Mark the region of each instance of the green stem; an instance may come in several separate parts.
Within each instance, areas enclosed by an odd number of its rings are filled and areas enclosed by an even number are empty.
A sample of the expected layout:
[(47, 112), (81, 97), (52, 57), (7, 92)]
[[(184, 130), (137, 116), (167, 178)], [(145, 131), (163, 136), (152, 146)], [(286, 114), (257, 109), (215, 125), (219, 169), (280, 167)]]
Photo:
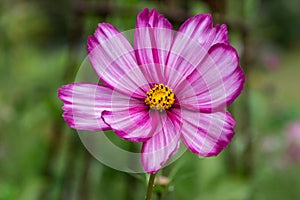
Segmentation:
[(158, 193), (157, 194), (157, 198), (158, 200), (162, 200), (162, 193), (160, 192)]
[(146, 199), (144, 200), (151, 200), (152, 193), (154, 186), (154, 182), (156, 174), (151, 174), (148, 182), (148, 186), (147, 190)]

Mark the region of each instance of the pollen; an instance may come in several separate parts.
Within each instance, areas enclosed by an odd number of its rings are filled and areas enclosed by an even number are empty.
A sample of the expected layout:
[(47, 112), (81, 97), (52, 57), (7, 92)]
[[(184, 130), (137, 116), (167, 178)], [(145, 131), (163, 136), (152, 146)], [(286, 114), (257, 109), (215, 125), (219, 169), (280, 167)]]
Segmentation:
[(153, 110), (157, 110), (161, 112), (162, 112), (165, 110), (170, 109), (173, 105), (175, 100), (175, 96), (173, 92), (169, 87), (162, 84), (155, 84), (155, 86), (148, 92), (147, 93), (147, 97), (145, 100), (146, 105), (147, 105)]

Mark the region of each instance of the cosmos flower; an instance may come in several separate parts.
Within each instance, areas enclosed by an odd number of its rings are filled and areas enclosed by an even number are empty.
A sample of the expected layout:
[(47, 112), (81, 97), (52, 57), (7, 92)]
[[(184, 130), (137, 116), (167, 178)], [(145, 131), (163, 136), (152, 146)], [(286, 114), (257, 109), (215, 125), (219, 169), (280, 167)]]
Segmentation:
[(300, 161), (300, 121), (295, 121), (297, 122), (293, 122), (288, 125), (285, 136), (286, 138), (287, 156), (287, 157), (291, 163), (296, 163)]
[(177, 151), (181, 141), (192, 152), (205, 157), (218, 155), (233, 138), (235, 121), (226, 108), (241, 93), (245, 78), (239, 63), (239, 58), (236, 51), (229, 43), (226, 25), (217, 25), (213, 27), (212, 17), (208, 14), (200, 14), (189, 19), (180, 26), (179, 30), (175, 33), (170, 22), (155, 10), (144, 9), (138, 16), (135, 29), (133, 47), (125, 37), (112, 25), (105, 23), (100, 23), (92, 36), (88, 36), (87, 47), (89, 59), (96, 73), (103, 84), (89, 83), (74, 83), (62, 86), (58, 91), (59, 98), (64, 102), (63, 111), (63, 117), (70, 127), (75, 129), (92, 131), (113, 130), (120, 138), (136, 142), (142, 142), (141, 161), (146, 173), (156, 173)]

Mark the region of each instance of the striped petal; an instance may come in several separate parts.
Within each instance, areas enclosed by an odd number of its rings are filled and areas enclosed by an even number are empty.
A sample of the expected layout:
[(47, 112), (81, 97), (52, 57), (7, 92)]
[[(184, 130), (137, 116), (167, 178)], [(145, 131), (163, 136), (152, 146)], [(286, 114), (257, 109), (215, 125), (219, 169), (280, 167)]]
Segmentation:
[(112, 25), (104, 23), (100, 23), (93, 36), (89, 36), (87, 49), (88, 49), (90, 61), (100, 79), (112, 88), (129, 96), (133, 96), (138, 98), (142, 98), (144, 93), (150, 89), (148, 83), (140, 69), (136, 61), (134, 51), (132, 47), (125, 37), (114, 27)]
[(176, 86), (180, 84), (187, 76), (191, 74), (200, 63), (207, 53), (207, 50), (202, 47), (198, 41), (181, 32), (177, 32), (172, 46), (169, 53), (165, 70), (165, 76), (167, 80), (167, 85), (172, 88), (176, 90)]
[(111, 111), (103, 111), (103, 118), (106, 123), (109, 124), (116, 134), (120, 136), (121, 138), (135, 142), (143, 142), (147, 140), (152, 137), (154, 133), (159, 122), (159, 112), (151, 112), (148, 108), (143, 101), (132, 100), (136, 102), (128, 102), (127, 105), (124, 109), (115, 109), (113, 106)]
[(229, 43), (228, 38), (228, 33), (227, 28), (225, 24), (220, 25), (218, 24), (214, 27), (213, 28), (213, 23), (212, 16), (209, 14), (200, 14), (190, 18), (181, 25), (178, 31), (179, 32), (184, 34), (189, 38), (197, 40), (204, 48), (208, 50), (209, 48), (215, 44), (220, 43), (228, 44)]
[(66, 85), (62, 86), (58, 91), (58, 96), (64, 103), (62, 109), (64, 110), (63, 117), (69, 126), (72, 128), (80, 130), (97, 131), (106, 130), (111, 128), (102, 120), (101, 115), (102, 111), (108, 109), (110, 106), (112, 90), (97, 84), (81, 83), (73, 83)]
[(238, 65), (238, 61), (239, 59), (235, 49), (229, 45), (221, 44), (215, 44), (209, 51), (206, 57), (205, 57), (194, 72), (183, 81), (181, 85), (177, 87), (177, 91), (179, 91), (176, 95), (181, 106), (183, 106), (192, 110), (197, 110), (203, 112), (213, 112), (224, 108), (233, 102), (242, 91), (245, 79), (242, 69)]
[(150, 139), (143, 143), (142, 149), (142, 153), (141, 158), (143, 167), (147, 173), (155, 173), (162, 168), (165, 163), (176, 153), (179, 147), (180, 141), (180, 133), (179, 124), (171, 115), (173, 114), (162, 113), (164, 114), (160, 114), (160, 118), (158, 126), (154, 135)]
[(230, 113), (226, 111), (213, 113), (205, 113), (195, 112), (188, 110), (182, 109), (182, 117), (182, 140), (186, 147), (192, 152), (205, 157), (218, 155), (230, 142), (234, 134), (234, 129), (235, 122)]
[(150, 11), (146, 8), (138, 15), (137, 20), (134, 38), (134, 45), (136, 57), (139, 65), (150, 83), (164, 83), (165, 80), (164, 75), (164, 71), (168, 53), (173, 42), (174, 34), (171, 23), (162, 15), (158, 13), (156, 9)]
[(173, 88), (174, 88), (187, 78), (186, 77), (192, 73), (206, 55), (211, 46), (215, 44), (220, 43), (228, 44), (228, 33), (226, 25), (216, 25), (214, 28), (212, 24), (212, 19), (211, 15), (207, 14), (202, 14), (189, 18), (186, 22), (182, 24), (177, 33), (170, 54), (167, 64), (170, 68), (169, 70), (166, 70), (166, 76), (168, 79), (168, 85)]

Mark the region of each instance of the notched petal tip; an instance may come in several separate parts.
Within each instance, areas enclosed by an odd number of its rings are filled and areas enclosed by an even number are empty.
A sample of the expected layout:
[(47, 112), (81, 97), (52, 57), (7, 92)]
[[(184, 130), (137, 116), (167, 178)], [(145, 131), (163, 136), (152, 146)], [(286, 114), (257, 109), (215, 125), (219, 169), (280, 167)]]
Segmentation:
[(89, 53), (95, 49), (99, 44), (98, 40), (93, 36), (88, 36), (87, 41), (87, 49), (88, 53)]
[(232, 97), (227, 100), (227, 106), (231, 104), (241, 93), (243, 91), (246, 79), (246, 77), (243, 71), (243, 69), (239, 66), (238, 66), (235, 71), (234, 73), (237, 74), (238, 79), (237, 79), (236, 83), (239, 84), (238, 89), (237, 87), (236, 91)]
[(58, 89), (58, 98), (65, 103), (68, 102), (69, 102), (67, 98), (66, 100), (66, 97), (71, 95), (71, 93), (74, 83), (72, 83), (70, 84), (64, 85)]
[(216, 33), (215, 34), (215, 39), (216, 43), (220, 43), (229, 44), (229, 39), (227, 25), (225, 24), (217, 24), (212, 28), (214, 29)]
[(103, 40), (111, 39), (109, 38), (111, 38), (118, 34), (120, 34), (120, 33), (113, 25), (106, 23), (99, 23), (98, 26), (99, 27), (95, 30), (94, 35), (97, 39), (100, 44)]
[(72, 84), (65, 85), (58, 89), (58, 97), (64, 104), (62, 107), (63, 112), (62, 116), (68, 125), (72, 128), (79, 130), (95, 131), (99, 131), (108, 130), (109, 128), (103, 121), (101, 118), (102, 111), (108, 107), (107, 103), (110, 99), (112, 91), (108, 88), (97, 84), (87, 83), (70, 83)]
[(207, 13), (203, 13), (201, 14), (196, 15), (193, 17), (197, 19), (198, 20), (200, 21), (198, 22), (202, 22), (204, 20), (208, 20), (206, 21), (211, 22), (211, 27), (213, 24), (213, 19), (211, 14)]
[(150, 9), (146, 8), (139, 13), (137, 17), (136, 28), (144, 28), (148, 27), (153, 28), (155, 27), (160, 28), (165, 28), (172, 29), (172, 24), (161, 14), (154, 8), (153, 9), (149, 11), (149, 10)]
[(99, 23), (98, 26), (94, 32), (94, 34), (87, 37), (87, 46), (88, 54), (100, 44), (104, 41), (109, 39), (120, 33), (115, 27), (110, 24), (106, 23)]
[(148, 16), (149, 12), (149, 8), (145, 8), (137, 15), (140, 16), (146, 16), (144, 15)]
[(74, 129), (76, 129), (76, 127), (74, 121), (73, 114), (65, 110), (65, 111), (62, 115), (63, 118), (69, 126), (70, 127)]
[(227, 51), (231, 53), (235, 56), (237, 60), (239, 60), (239, 56), (236, 49), (232, 46), (228, 44), (222, 43), (217, 43), (213, 45), (213, 47), (212, 45), (208, 51), (209, 55), (210, 54), (217, 50), (221, 50), (218, 48), (225, 49), (222, 51)]
[(65, 121), (71, 128), (76, 129), (72, 112), (70, 112), (70, 106), (66, 106), (68, 105), (72, 105), (72, 101), (68, 97), (72, 95), (72, 92), (73, 84), (67, 84), (69, 85), (64, 85), (58, 89), (58, 97), (64, 104), (62, 107), (63, 112), (62, 116)]
[(226, 25), (219, 25), (217, 24), (214, 28), (213, 23), (213, 19), (211, 14), (200, 14), (190, 18), (185, 22), (180, 27), (178, 32), (198, 41), (204, 48), (208, 50), (211, 46), (217, 43), (223, 43), (227, 44), (229, 43), (228, 38), (228, 33)]
[(205, 29), (211, 28), (213, 27), (213, 23), (212, 16), (211, 14), (198, 14), (198, 15), (191, 17), (184, 22), (181, 26), (178, 32), (183, 31), (187, 28), (191, 27), (196, 28), (207, 28)]

